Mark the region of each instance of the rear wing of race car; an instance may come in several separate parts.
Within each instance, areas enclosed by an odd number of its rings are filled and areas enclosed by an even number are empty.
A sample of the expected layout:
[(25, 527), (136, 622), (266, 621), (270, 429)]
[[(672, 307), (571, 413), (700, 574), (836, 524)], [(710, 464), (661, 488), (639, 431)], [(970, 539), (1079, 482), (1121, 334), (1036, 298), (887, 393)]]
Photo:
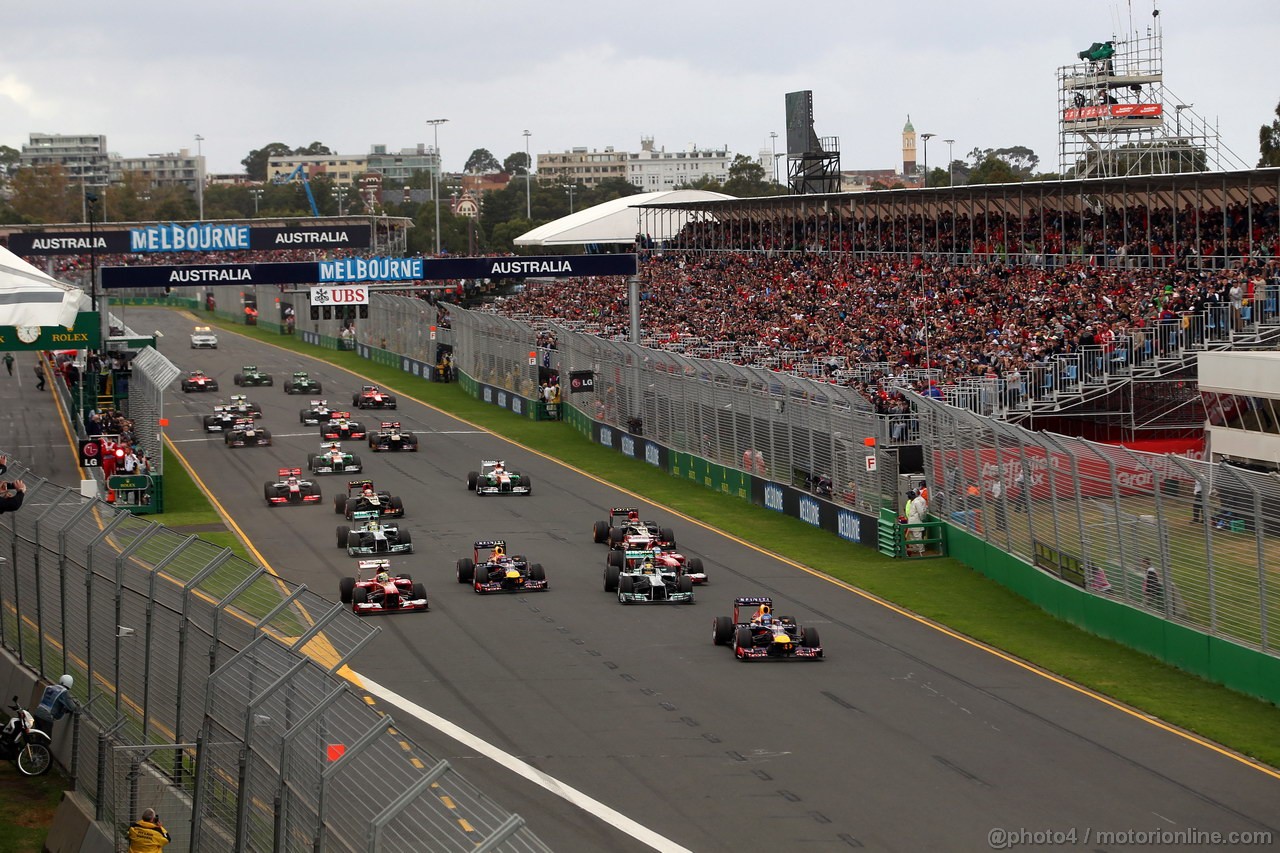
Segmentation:
[(301, 476), (302, 472), (301, 468), (293, 467), (295, 468), (282, 468), (278, 469), (278, 477), (283, 478), (291, 476)]
[(241, 394), (237, 395), (233, 395), (229, 398), (232, 404), (236, 404), (243, 403), (247, 402), (247, 395)]
[(313, 399), (309, 401), (310, 405), (314, 407), (327, 405), (327, 400), (323, 399)]
[(501, 460), (482, 460), (480, 464), (485, 468), (497, 465), (504, 465), (505, 467), (505, 462)]
[(297, 379), (308, 379), (310, 375), (306, 372), (295, 372), (292, 374), (292, 378)]
[(372, 487), (374, 482), (370, 479), (362, 479), (358, 480), (348, 481), (347, 485), (349, 490), (355, 488), (362, 488), (367, 485)]
[(243, 365), (241, 369), (243, 371), (241, 372), (257, 371), (259, 366), (255, 365)]
[(772, 597), (736, 597), (734, 600), (735, 607), (742, 605), (756, 605), (765, 604), (772, 607)]
[(474, 549), (490, 549), (497, 546), (502, 546), (505, 550), (506, 544), (505, 540), (493, 539), (495, 540), (479, 540), (474, 543)]
[(368, 570), (390, 569), (390, 560), (383, 558), (358, 561), (358, 568), (363, 571)]
[(375, 510), (371, 511), (361, 511), (353, 512), (352, 520), (356, 522), (379, 519), (380, 515), (378, 511)]
[(234, 422), (236, 426), (245, 425), (252, 426), (255, 422), (253, 418), (236, 418)]
[(340, 412), (331, 412), (331, 418), (336, 419), (351, 419), (351, 412), (347, 411), (342, 411)]
[(213, 407), (213, 413), (215, 414), (228, 412), (232, 410), (233, 406), (226, 404), (218, 404)]
[(621, 517), (624, 518), (629, 517), (630, 513), (634, 512), (638, 513), (639, 511), (638, 507), (612, 507), (609, 511), (609, 519), (611, 524), (614, 519)]
[(401, 428), (401, 422), (381, 422), (380, 427), (382, 429), (397, 429)]

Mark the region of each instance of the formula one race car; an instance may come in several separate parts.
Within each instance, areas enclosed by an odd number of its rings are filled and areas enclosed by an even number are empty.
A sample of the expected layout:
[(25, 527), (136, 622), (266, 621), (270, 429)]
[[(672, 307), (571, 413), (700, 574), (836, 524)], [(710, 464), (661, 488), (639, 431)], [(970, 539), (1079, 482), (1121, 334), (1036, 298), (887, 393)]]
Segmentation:
[(327, 423), (331, 416), (334, 410), (327, 406), (327, 401), (322, 399), (312, 399), (308, 408), (300, 409), (300, 422), (306, 425), (319, 425)]
[(224, 443), (229, 447), (258, 446), (270, 446), (272, 442), (271, 432), (258, 426), (253, 418), (238, 417), (235, 421), (231, 429), (224, 433)]
[(225, 432), (231, 429), (239, 415), (233, 411), (231, 405), (219, 404), (214, 406), (212, 413), (201, 416), (204, 432)]
[(294, 372), (291, 378), (285, 380), (284, 387), (286, 394), (317, 394), (322, 393), (322, 386), (320, 381), (309, 377), (307, 372)]
[(507, 555), (505, 540), (482, 540), (474, 543), (473, 557), (457, 560), (457, 578), (459, 583), (472, 583), (475, 593), (527, 591), (547, 590), (548, 584), (543, 567), (538, 563), (531, 563), (522, 555)]
[(382, 422), (377, 433), (370, 433), (368, 440), (369, 446), (374, 452), (384, 451), (400, 451), (415, 452), (419, 449), (417, 436), (412, 432), (402, 429), (400, 422)]
[(386, 490), (375, 490), (372, 480), (365, 479), (348, 482), (347, 493), (335, 496), (335, 512), (342, 514), (350, 521), (356, 512), (374, 511), (381, 517), (404, 517), (404, 510), (401, 497), (393, 496)]
[(467, 487), (478, 495), (491, 494), (518, 494), (527, 495), (531, 494), (531, 477), (508, 469), (502, 460), (483, 460), (481, 464), (481, 471), (468, 472)]
[(239, 416), (243, 417), (262, 418), (262, 410), (260, 404), (250, 402), (246, 395), (240, 394), (230, 396), (228, 404), (228, 409)]
[(349, 474), (362, 472), (362, 463), (359, 456), (342, 450), (341, 445), (336, 442), (329, 442), (322, 445), (321, 453), (308, 454), (308, 468), (312, 474), (337, 473), (345, 473)]
[(611, 507), (608, 520), (595, 522), (593, 529), (593, 540), (598, 543), (607, 543), (612, 550), (643, 550), (659, 546), (666, 550), (675, 550), (676, 544), (673, 529), (659, 527), (656, 522), (640, 520), (638, 507)]
[(234, 384), (242, 386), (273, 386), (274, 382), (271, 374), (263, 372), (255, 365), (245, 365), (241, 368), (241, 372), (234, 375), (233, 380)]
[(192, 349), (201, 348), (206, 348), (217, 349), (218, 345), (218, 338), (210, 326), (195, 326), (191, 335), (190, 340)]
[(280, 468), (277, 480), (264, 482), (264, 496), (269, 506), (288, 504), (320, 503), (322, 499), (321, 489), (316, 483), (302, 478), (301, 468)]
[(734, 616), (715, 616), (712, 641), (717, 645), (733, 645), (736, 658), (743, 661), (759, 659), (795, 659), (818, 660), (823, 658), (823, 651), (816, 627), (802, 628), (790, 617), (774, 616), (772, 612), (772, 599), (768, 597), (739, 597), (734, 599)]
[(367, 435), (367, 428), (355, 421), (351, 420), (350, 412), (336, 412), (331, 412), (328, 420), (320, 424), (320, 431), (323, 439), (328, 440), (364, 439)]
[(620, 603), (627, 604), (634, 602), (652, 603), (656, 602), (694, 604), (693, 579), (685, 574), (681, 562), (666, 556), (661, 549), (645, 550), (609, 551), (604, 574), (604, 589), (609, 592), (616, 592)]
[(425, 586), (419, 582), (415, 583), (408, 574), (391, 574), (390, 561), (385, 559), (359, 560), (356, 576), (341, 579), (339, 587), (341, 602), (352, 605), (353, 612), (359, 616), (396, 612), (429, 610)]
[(377, 385), (363, 385), (360, 391), (353, 394), (352, 399), (352, 406), (358, 409), (396, 409), (398, 404), (395, 396), (385, 393)]
[(354, 528), (340, 524), (336, 529), (338, 547), (346, 549), (349, 556), (386, 554), (393, 553), (412, 553), (413, 548), (410, 531), (401, 529), (398, 524), (391, 522), (385, 523), (379, 520), (379, 514), (375, 511), (353, 512)]
[(217, 380), (207, 376), (202, 370), (194, 370), (189, 372), (187, 376), (183, 377), (181, 381), (181, 389), (184, 393), (212, 391), (217, 392), (219, 387)]

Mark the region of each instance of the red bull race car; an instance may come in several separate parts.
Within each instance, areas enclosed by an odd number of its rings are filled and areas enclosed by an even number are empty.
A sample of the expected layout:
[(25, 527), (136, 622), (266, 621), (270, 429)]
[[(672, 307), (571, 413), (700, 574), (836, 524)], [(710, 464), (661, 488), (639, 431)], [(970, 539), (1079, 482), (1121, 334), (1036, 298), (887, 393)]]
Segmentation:
[(341, 601), (345, 604), (350, 604), (354, 613), (360, 616), (399, 612), (424, 611), (429, 609), (425, 586), (419, 582), (413, 582), (409, 574), (393, 574), (388, 559), (371, 559), (358, 561), (356, 576), (340, 579), (339, 589)]
[(472, 557), (459, 559), (456, 565), (458, 582), (463, 584), (470, 583), (477, 594), (501, 592), (540, 591), (548, 589), (548, 582), (541, 563), (530, 563), (524, 555), (507, 555), (505, 540), (481, 540), (474, 543)]
[(352, 405), (357, 409), (397, 409), (397, 397), (382, 391), (377, 385), (363, 385), (360, 391), (353, 394)]
[(793, 618), (773, 615), (771, 597), (739, 597), (734, 599), (734, 616), (715, 616), (713, 627), (713, 641), (715, 645), (732, 645), (736, 658), (741, 661), (794, 659), (801, 660), (819, 660), (823, 658), (823, 650), (816, 628), (799, 626)]
[(277, 480), (264, 482), (264, 496), (268, 506), (292, 504), (320, 503), (322, 499), (321, 488), (315, 483), (302, 477), (301, 468), (282, 468), (278, 470)]

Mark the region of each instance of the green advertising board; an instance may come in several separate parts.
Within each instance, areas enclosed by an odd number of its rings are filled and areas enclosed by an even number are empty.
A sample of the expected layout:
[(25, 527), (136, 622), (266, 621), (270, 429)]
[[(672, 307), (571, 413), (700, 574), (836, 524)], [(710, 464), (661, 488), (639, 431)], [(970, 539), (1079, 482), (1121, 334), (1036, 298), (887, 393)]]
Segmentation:
[(0, 326), (0, 351), (42, 351), (68, 349), (98, 349), (101, 344), (101, 332), (98, 312), (80, 312), (73, 327), (47, 326)]

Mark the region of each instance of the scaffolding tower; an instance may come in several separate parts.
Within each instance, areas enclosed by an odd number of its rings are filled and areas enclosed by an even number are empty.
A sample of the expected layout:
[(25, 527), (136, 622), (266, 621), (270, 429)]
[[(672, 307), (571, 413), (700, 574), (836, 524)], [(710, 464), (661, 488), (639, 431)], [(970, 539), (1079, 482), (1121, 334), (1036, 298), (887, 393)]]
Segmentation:
[(1098, 42), (1077, 54), (1077, 62), (1059, 67), (1059, 172), (1066, 178), (1118, 177), (1249, 168), (1222, 143), (1216, 124), (1211, 125), (1167, 88), (1164, 82), (1162, 32), (1158, 10), (1154, 10), (1145, 32)]

